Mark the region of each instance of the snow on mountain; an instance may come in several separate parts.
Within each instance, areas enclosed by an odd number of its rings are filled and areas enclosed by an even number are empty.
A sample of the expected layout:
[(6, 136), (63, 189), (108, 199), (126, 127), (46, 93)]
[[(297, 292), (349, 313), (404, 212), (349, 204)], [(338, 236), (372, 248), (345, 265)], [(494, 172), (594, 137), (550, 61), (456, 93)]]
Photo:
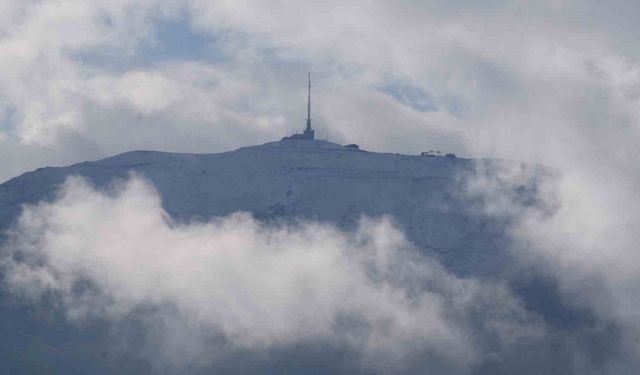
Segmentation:
[(499, 271), (506, 255), (500, 251), (505, 240), (498, 225), (471, 209), (469, 199), (461, 192), (463, 175), (474, 170), (474, 160), (449, 157), (431, 157), (371, 152), (345, 147), (325, 141), (286, 140), (215, 154), (188, 154), (142, 151), (129, 152), (94, 162), (85, 162), (62, 168), (42, 168), (15, 178), (0, 185), (0, 229), (7, 229), (19, 214), (22, 205), (52, 199), (58, 186), (70, 175), (84, 176), (99, 188), (107, 188), (117, 180), (126, 178), (130, 172), (139, 174), (151, 181), (162, 197), (164, 206), (171, 216), (179, 220), (204, 220), (238, 211), (248, 211), (263, 221), (309, 219), (333, 223), (343, 228), (351, 228), (361, 215), (374, 216), (391, 215), (414, 244), (423, 251), (435, 256), (456, 273), (492, 274)]
[[(506, 249), (509, 242), (504, 223), (480, 209), (478, 198), (467, 194), (466, 176), (475, 173), (479, 165), (477, 160), (449, 157), (434, 157), (370, 152), (319, 140), (286, 140), (215, 154), (189, 154), (143, 151), (134, 151), (97, 161), (56, 168), (42, 168), (12, 179), (0, 185), (0, 233), (10, 228), (19, 215), (23, 206), (54, 199), (61, 184), (70, 176), (83, 176), (98, 189), (108, 191), (133, 173), (149, 180), (160, 194), (164, 208), (173, 219), (181, 222), (202, 221), (240, 211), (249, 212), (259, 220), (276, 223), (310, 219), (335, 225), (343, 229), (353, 229), (362, 215), (373, 217), (389, 215), (413, 244), (422, 252), (436, 258), (450, 271), (458, 275), (503, 280), (511, 279), (513, 259)], [(7, 339), (0, 343), (0, 361), (15, 367), (16, 371), (46, 372), (52, 370), (66, 372), (80, 370), (91, 373), (109, 373), (109, 366), (116, 366), (119, 372), (144, 373), (152, 372), (144, 361), (112, 347), (117, 334), (107, 322), (87, 322), (79, 329), (60, 317), (54, 308), (47, 319), (34, 318), (32, 307), (13, 300), (11, 296), (0, 289), (0, 334)], [(544, 286), (527, 284), (521, 291), (528, 307), (547, 316), (560, 316), (552, 294), (546, 293)], [(289, 361), (298, 360), (303, 369), (316, 360), (316, 346), (294, 355), (280, 353), (270, 366), (300, 374)], [(247, 372), (237, 365), (248, 360), (234, 357), (215, 365), (227, 372)], [(523, 198), (524, 205), (535, 196), (535, 186), (522, 186), (516, 191), (504, 191)], [(330, 359), (323, 366), (344, 358), (344, 354), (328, 351), (321, 355)], [(128, 337), (142, 330), (133, 319)], [(252, 359), (247, 366), (264, 366), (259, 356)], [(510, 162), (482, 161), (482, 166), (514, 163)]]

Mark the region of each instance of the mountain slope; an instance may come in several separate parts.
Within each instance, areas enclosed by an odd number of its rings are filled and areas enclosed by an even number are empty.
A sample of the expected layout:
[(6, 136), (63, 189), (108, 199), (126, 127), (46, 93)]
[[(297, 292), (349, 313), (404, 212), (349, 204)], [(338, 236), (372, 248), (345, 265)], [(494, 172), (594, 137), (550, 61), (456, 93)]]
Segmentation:
[(426, 157), (376, 153), (347, 148), (326, 141), (280, 141), (218, 154), (184, 154), (142, 151), (130, 152), (94, 162), (86, 162), (62, 168), (43, 168), (23, 175), (0, 185), (0, 229), (6, 229), (19, 214), (21, 205), (52, 199), (57, 187), (70, 175), (84, 176), (102, 189), (134, 172), (150, 180), (162, 196), (164, 206), (173, 218), (180, 220), (204, 220), (238, 211), (247, 211), (264, 220), (281, 220), (310, 219), (333, 223), (344, 228), (352, 227), (361, 215), (375, 216), (391, 215), (404, 230), (411, 241), (422, 250), (435, 256), (458, 273), (495, 273), (500, 267), (499, 249), (503, 246), (499, 228), (486, 218), (475, 214), (469, 207), (469, 201), (461, 192), (460, 178), (474, 169), (473, 160), (444, 157)]
[[(504, 223), (483, 213), (476, 200), (465, 193), (466, 177), (475, 173), (479, 161), (458, 158), (414, 156), (368, 152), (323, 141), (290, 140), (269, 143), (216, 154), (184, 154), (146, 151), (134, 151), (97, 161), (58, 168), (42, 168), (15, 178), (0, 185), (0, 234), (9, 228), (19, 215), (23, 205), (53, 200), (58, 187), (70, 176), (83, 176), (99, 189), (109, 191), (132, 173), (150, 180), (161, 196), (164, 209), (178, 222), (202, 221), (240, 211), (251, 212), (257, 219), (275, 223), (311, 220), (329, 223), (345, 229), (353, 229), (361, 216), (390, 216), (419, 250), (440, 260), (447, 269), (459, 275), (504, 280), (511, 279), (513, 260), (506, 249), (509, 242)], [(5, 339), (0, 345), (0, 362), (8, 364), (18, 372), (154, 373), (153, 365), (114, 346), (114, 328), (104, 321), (88, 322), (79, 327), (69, 323), (56, 309), (45, 305), (34, 309), (0, 290), (0, 333)], [(320, 374), (355, 370), (349, 366), (353, 359), (348, 353), (311, 345), (269, 355), (240, 355), (215, 365), (225, 373), (262, 373), (265, 365), (275, 373), (308, 373), (316, 365)], [(560, 307), (543, 284), (525, 284), (521, 294), (530, 310), (541, 312), (544, 317), (563, 317), (564, 308)], [(127, 320), (127, 336), (137, 340), (143, 323)], [(515, 192), (524, 202), (535, 197), (535, 187), (524, 186)], [(53, 315), (44, 318), (38, 314), (49, 309)], [(483, 161), (490, 165), (510, 162)], [(479, 373), (496, 373), (490, 369)]]

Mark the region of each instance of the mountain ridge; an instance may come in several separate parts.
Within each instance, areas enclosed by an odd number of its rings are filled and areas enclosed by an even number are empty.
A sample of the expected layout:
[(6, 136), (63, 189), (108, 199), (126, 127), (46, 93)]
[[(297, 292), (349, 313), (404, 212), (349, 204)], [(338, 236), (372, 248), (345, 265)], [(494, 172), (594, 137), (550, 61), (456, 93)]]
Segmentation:
[[(229, 152), (205, 154), (175, 153), (143, 150), (131, 151), (95, 161), (87, 161), (64, 167), (45, 167), (23, 174), (0, 185), (0, 234), (7, 230), (19, 216), (23, 206), (55, 200), (61, 185), (71, 176), (79, 176), (87, 180), (97, 191), (109, 191), (133, 174), (141, 176), (151, 183), (160, 196), (164, 209), (176, 223), (204, 222), (242, 211), (267, 224), (310, 222), (326, 223), (346, 231), (354, 230), (362, 217), (389, 217), (418, 251), (437, 260), (449, 271), (460, 276), (503, 282), (515, 273), (513, 256), (508, 250), (509, 238), (505, 222), (486, 214), (466, 191), (466, 177), (473, 176), (480, 161), (472, 159), (379, 153), (341, 146), (327, 141), (289, 140), (244, 147)], [(38, 358), (44, 358), (64, 336), (75, 345), (86, 345), (86, 335), (59, 319), (56, 323), (64, 332), (45, 327), (41, 330), (46, 339)], [(99, 347), (106, 345), (109, 336), (104, 333), (105, 328), (100, 323), (91, 328), (100, 343), (70, 353), (90, 360), (82, 361), (84, 368), (94, 369), (107, 359), (96, 354)], [(553, 299), (537, 297), (550, 294), (536, 284), (522, 295), (535, 311), (556, 315)], [(21, 326), (0, 327), (4, 335), (17, 337), (31, 325), (30, 319), (20, 320)], [(18, 305), (0, 308), (1, 316), (30, 316)], [(27, 347), (41, 338), (37, 334), (19, 336), (21, 345)], [(120, 358), (121, 366), (133, 366), (132, 373), (146, 372), (136, 367), (138, 361)], [(0, 357), (16, 362), (11, 348), (0, 348)], [(536, 191), (523, 189), (525, 200)], [(57, 368), (67, 369), (64, 363), (56, 363)], [(0, 292), (0, 301), (10, 297)], [(490, 164), (510, 163), (497, 161)]]
[[(475, 161), (471, 159), (379, 153), (345, 147), (331, 142), (316, 140), (286, 140), (239, 148), (228, 152), (204, 154), (177, 153), (143, 150), (131, 151), (95, 161), (87, 161), (64, 167), (43, 168), (23, 174), (0, 185), (0, 230), (8, 228), (18, 215), (23, 204), (32, 204), (53, 199), (57, 188), (70, 175), (82, 176), (101, 189), (107, 188), (116, 180), (125, 179), (133, 172), (150, 180), (161, 195), (165, 209), (176, 220), (206, 220), (244, 210), (265, 221), (300, 219), (327, 222), (346, 229), (352, 228), (360, 216), (392, 216), (418, 248), (438, 257), (446, 264), (455, 268), (462, 266), (460, 260), (471, 254), (494, 257), (498, 254), (495, 234), (501, 230), (493, 226), (488, 235), (484, 235), (492, 222), (468, 210), (466, 198), (462, 191), (462, 176), (474, 171)], [(475, 238), (469, 246), (469, 236)]]

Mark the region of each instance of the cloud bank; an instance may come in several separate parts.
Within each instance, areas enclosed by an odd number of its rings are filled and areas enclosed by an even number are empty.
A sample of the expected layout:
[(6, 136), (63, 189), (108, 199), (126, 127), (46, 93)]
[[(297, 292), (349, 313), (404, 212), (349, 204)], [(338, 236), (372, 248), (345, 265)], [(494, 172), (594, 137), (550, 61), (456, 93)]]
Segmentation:
[(358, 367), (377, 372), (389, 368), (410, 369), (419, 362), (424, 370), (436, 365), (456, 373), (481, 365), (490, 356), (502, 357), (514, 346), (534, 343), (544, 336), (544, 325), (523, 309), (519, 301), (502, 286), (453, 276), (432, 260), (418, 254), (388, 218), (364, 219), (352, 234), (319, 223), (301, 223), (294, 226), (272, 227), (259, 223), (248, 214), (238, 213), (209, 223), (174, 223), (163, 209), (158, 194), (144, 179), (135, 176), (106, 193), (98, 191), (81, 178), (69, 178), (54, 202), (27, 207), (10, 235), (3, 262), (6, 284), (13, 293), (37, 301), (51, 295), (70, 320), (80, 322), (95, 318), (121, 322), (148, 308), (147, 334), (162, 342), (154, 357), (177, 367), (198, 363), (204, 366), (236, 351), (258, 352), (307, 344), (344, 348), (354, 353)]
[[(592, 348), (579, 355), (573, 367), (575, 374), (588, 372), (614, 374), (632, 373), (639, 363), (640, 353), (637, 307), (640, 302), (637, 297), (640, 286), (637, 276), (640, 259), (637, 252), (639, 219), (636, 195), (637, 188), (635, 171), (595, 172), (590, 168), (614, 165), (609, 155), (598, 155), (602, 160), (594, 160), (594, 166), (554, 172), (554, 179), (540, 179), (540, 167), (523, 165), (515, 167), (512, 163), (496, 164), (480, 164), (475, 175), (467, 177), (468, 194), (481, 199), (481, 211), (504, 222), (512, 242), (510, 249), (526, 274), (553, 285), (552, 290), (559, 295), (560, 310), (552, 308), (548, 320), (559, 319), (562, 329), (568, 329), (577, 322), (583, 333), (573, 332), (578, 341)], [(533, 191), (522, 190), (526, 186), (534, 186)], [(589, 330), (594, 337), (583, 336)], [(561, 311), (572, 311), (568, 317)]]

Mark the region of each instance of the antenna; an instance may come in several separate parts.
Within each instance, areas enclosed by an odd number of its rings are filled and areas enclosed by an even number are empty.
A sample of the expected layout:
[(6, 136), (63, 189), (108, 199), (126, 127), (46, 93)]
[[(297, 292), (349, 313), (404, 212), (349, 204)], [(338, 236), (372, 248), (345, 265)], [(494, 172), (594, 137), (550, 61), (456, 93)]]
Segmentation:
[(310, 71), (308, 74), (308, 115), (306, 125), (306, 131), (310, 131), (311, 129), (311, 116), (310, 118), (311, 105), (310, 94), (311, 86)]

